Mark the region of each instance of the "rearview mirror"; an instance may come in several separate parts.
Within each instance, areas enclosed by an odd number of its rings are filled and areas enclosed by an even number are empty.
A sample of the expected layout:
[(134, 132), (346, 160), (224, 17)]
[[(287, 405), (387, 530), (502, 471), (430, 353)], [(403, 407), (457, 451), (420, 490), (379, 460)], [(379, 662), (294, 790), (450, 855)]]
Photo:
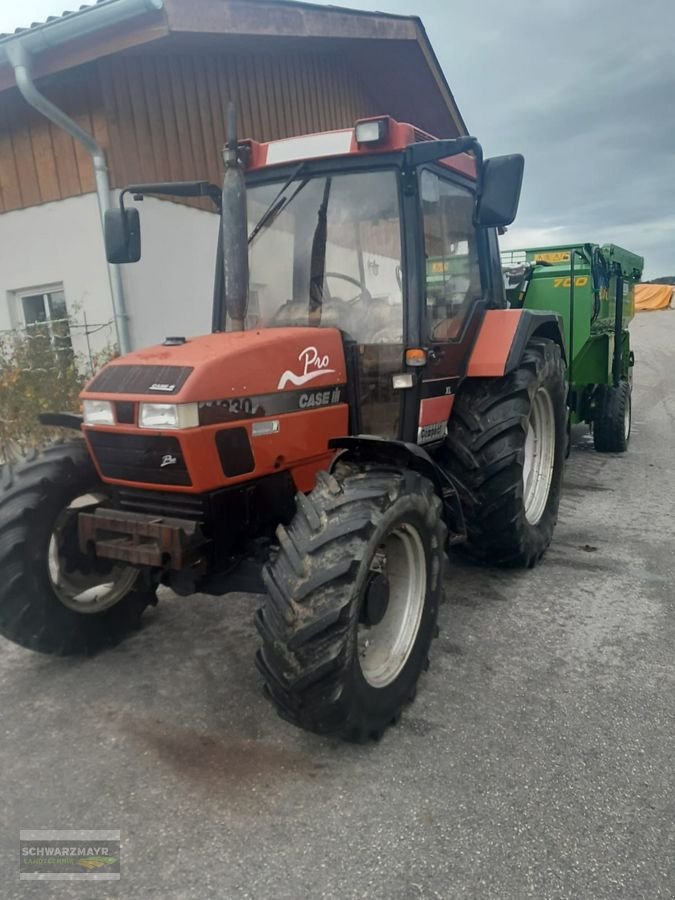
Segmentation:
[(116, 264), (136, 263), (141, 259), (141, 245), (140, 218), (138, 210), (134, 207), (126, 209), (121, 207), (105, 211), (104, 224), (106, 256), (109, 263)]
[(479, 226), (489, 228), (510, 225), (515, 219), (518, 209), (524, 170), (524, 157), (519, 154), (490, 158), (484, 162), (482, 173), (482, 188), (476, 215), (476, 221)]

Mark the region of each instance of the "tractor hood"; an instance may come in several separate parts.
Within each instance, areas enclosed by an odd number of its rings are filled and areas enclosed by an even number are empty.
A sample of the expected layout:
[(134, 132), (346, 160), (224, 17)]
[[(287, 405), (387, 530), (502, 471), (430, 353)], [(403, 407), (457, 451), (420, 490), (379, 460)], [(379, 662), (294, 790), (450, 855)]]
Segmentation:
[(340, 331), (330, 328), (284, 327), (241, 332), (211, 334), (177, 343), (168, 342), (116, 359), (100, 371), (87, 385), (81, 395), (82, 399), (136, 400), (140, 397), (158, 402), (165, 398), (171, 403), (205, 402), (264, 395), (284, 391), (307, 390), (346, 383), (345, 359)]

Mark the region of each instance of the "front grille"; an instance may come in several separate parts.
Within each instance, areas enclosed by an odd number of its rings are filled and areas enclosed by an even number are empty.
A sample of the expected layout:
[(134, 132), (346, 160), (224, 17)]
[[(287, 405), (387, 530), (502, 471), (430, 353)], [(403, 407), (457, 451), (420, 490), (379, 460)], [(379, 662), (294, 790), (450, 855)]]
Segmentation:
[(113, 492), (113, 500), (115, 507), (126, 512), (134, 512), (174, 518), (184, 518), (203, 522), (207, 518), (206, 499), (204, 495), (182, 493), (150, 491), (138, 489), (117, 487)]
[(88, 431), (87, 435), (93, 453), (104, 476), (115, 479), (140, 483), (188, 486), (192, 484), (178, 439), (174, 437), (118, 434), (111, 432)]
[(102, 370), (87, 387), (86, 391), (102, 393), (145, 394), (171, 395), (177, 393), (182, 387), (193, 370), (192, 367), (117, 364), (113, 363)]
[(135, 410), (136, 404), (128, 401), (119, 401), (115, 403), (116, 419), (119, 424), (124, 424), (131, 425), (135, 424)]

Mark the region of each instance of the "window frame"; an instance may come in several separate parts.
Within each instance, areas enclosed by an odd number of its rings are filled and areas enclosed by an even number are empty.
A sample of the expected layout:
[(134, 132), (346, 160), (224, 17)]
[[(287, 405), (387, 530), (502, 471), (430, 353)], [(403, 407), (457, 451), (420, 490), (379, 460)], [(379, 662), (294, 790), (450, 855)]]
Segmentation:
[(419, 262), (420, 321), (421, 333), (426, 344), (443, 343), (460, 345), (467, 339), (467, 335), (475, 328), (474, 317), (486, 307), (490, 292), (490, 281), (486, 263), (488, 257), (485, 230), (478, 227), (472, 221), (472, 226), (475, 237), (475, 249), (477, 254), (480, 280), (480, 296), (473, 300), (464, 317), (460, 331), (454, 339), (441, 341), (432, 337), (427, 314), (427, 292), (425, 231), (422, 186), (422, 179), (425, 172), (430, 172), (441, 181), (467, 190), (475, 202), (476, 194), (476, 182), (450, 170), (441, 165), (432, 163), (420, 166), (417, 173), (418, 229), (420, 235)]
[[(363, 171), (392, 171), (395, 176), (399, 215), (399, 226), (401, 261), (403, 280), (401, 291), (402, 295), (402, 347), (407, 347), (418, 338), (419, 330), (411, 335), (409, 331), (410, 311), (415, 306), (408, 303), (409, 272), (413, 272), (416, 266), (414, 246), (414, 235), (411, 242), (410, 228), (407, 223), (406, 193), (403, 184), (405, 179), (404, 158), (401, 152), (374, 155), (361, 155), (347, 156), (337, 159), (333, 157), (307, 160), (300, 177), (321, 177), (351, 174)], [(254, 170), (246, 174), (246, 183), (247, 189), (266, 183), (283, 183), (297, 168), (299, 161)]]
[[(68, 314), (68, 306), (64, 282), (55, 282), (50, 284), (27, 288), (18, 289), (11, 292), (12, 302), (12, 311), (15, 327), (29, 335), (31, 329), (39, 325), (45, 325), (48, 331), (51, 345), (58, 353), (65, 349), (72, 354), (74, 350), (72, 338), (70, 331), (70, 318)], [(35, 297), (41, 295), (46, 315), (45, 321), (41, 323), (28, 323), (26, 319), (24, 300), (28, 298)], [(55, 319), (51, 317), (48, 298), (55, 293), (62, 293), (66, 309), (66, 318)], [(58, 342), (64, 340), (64, 336), (55, 334), (53, 325), (60, 322), (68, 322), (68, 336), (69, 348), (58, 347)]]

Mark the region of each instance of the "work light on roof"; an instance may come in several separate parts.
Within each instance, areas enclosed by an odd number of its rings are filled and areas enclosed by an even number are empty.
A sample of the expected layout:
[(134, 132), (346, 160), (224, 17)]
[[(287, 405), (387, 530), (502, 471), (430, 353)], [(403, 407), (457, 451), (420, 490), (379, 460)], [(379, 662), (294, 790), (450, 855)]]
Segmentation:
[(374, 119), (357, 122), (355, 128), (355, 137), (358, 145), (370, 145), (377, 144), (386, 139), (388, 130), (388, 118), (382, 118), (380, 119)]

